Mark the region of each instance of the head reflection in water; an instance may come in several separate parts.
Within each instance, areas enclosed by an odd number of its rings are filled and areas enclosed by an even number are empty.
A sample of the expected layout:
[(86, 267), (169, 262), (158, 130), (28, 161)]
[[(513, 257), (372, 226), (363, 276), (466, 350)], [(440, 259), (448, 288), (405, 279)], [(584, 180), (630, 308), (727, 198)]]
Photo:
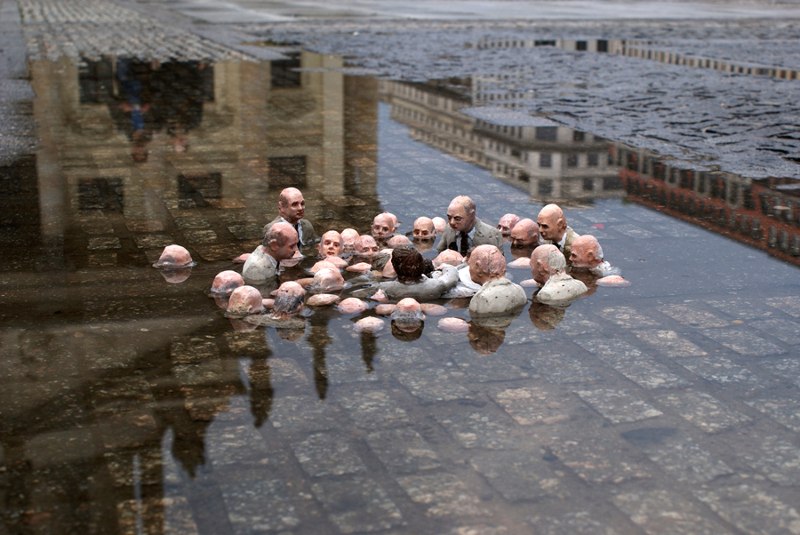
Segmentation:
[(491, 354), (497, 351), (504, 341), (505, 335), (505, 330), (501, 328), (491, 328), (473, 323), (470, 323), (468, 334), (469, 343), (474, 350), (479, 353), (485, 355)]
[(425, 317), (419, 302), (412, 298), (404, 298), (398, 302), (391, 316), (392, 321), (391, 325), (393, 334), (397, 338), (405, 340), (413, 340), (419, 338), (423, 330)]

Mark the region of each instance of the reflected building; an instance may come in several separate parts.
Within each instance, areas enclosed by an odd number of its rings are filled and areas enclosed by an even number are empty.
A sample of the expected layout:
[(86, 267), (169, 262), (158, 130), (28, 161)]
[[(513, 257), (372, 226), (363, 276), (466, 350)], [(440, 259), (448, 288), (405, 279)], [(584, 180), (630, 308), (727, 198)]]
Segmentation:
[(695, 170), (670, 165), (645, 150), (616, 145), (612, 150), (613, 157), (620, 169), (620, 175), (629, 199), (760, 249), (787, 262), (800, 266), (800, 183), (794, 179), (749, 179), (729, 173)]
[(497, 179), (524, 191), (536, 201), (564, 203), (585, 201), (601, 198), (618, 198), (624, 195), (617, 168), (609, 158), (610, 143), (602, 138), (557, 124), (545, 118), (534, 117), (515, 111), (485, 92), (488, 83), (466, 79), (417, 84), (389, 81), (381, 82), (380, 90), (381, 98), (391, 104), (391, 118), (409, 127), (412, 137), (433, 147), (488, 169)]
[[(305, 189), (308, 218), (335, 226), (364, 212), (365, 222), (380, 210), (377, 194), (377, 82), (341, 74), (341, 58), (304, 53), (273, 61), (157, 62), (107, 58), (84, 62), (38, 60), (30, 63), (39, 145), (35, 157), (24, 167), (32, 172), (13, 181), (22, 196), (3, 196), (5, 218), (14, 227), (3, 234), (8, 291), (4, 293), (2, 344), (13, 351), (2, 361), (5, 394), (0, 447), (15, 496), (6, 509), (22, 516), (38, 510), (38, 531), (134, 532), (140, 523), (151, 533), (171, 531), (164, 517), (190, 513), (186, 498), (169, 495), (179, 478), (200, 473), (208, 460), (207, 430), (219, 414), (230, 409), (232, 399), (249, 394), (256, 426), (269, 418), (272, 393), (267, 348), (260, 332), (230, 334), (237, 358), (215, 336), (230, 332), (230, 326), (205, 294), (210, 282), (194, 277), (179, 285), (168, 285), (149, 265), (168, 243), (182, 243), (205, 264), (229, 259), (256, 246), (264, 223), (275, 215), (279, 191), (290, 184)], [(239, 359), (252, 361), (244, 375)]]

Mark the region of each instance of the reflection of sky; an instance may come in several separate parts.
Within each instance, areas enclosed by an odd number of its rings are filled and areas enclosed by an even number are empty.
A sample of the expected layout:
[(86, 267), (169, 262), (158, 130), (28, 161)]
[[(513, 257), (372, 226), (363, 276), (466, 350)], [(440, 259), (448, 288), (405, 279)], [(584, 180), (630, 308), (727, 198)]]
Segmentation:
[[(634, 282), (630, 290), (618, 291), (625, 295), (694, 297), (711, 292), (734, 291), (740, 295), (761, 295), (768, 283), (770, 294), (785, 285), (798, 286), (797, 268), (771, 258), (767, 254), (703, 229), (640, 206), (613, 199), (595, 201), (586, 207), (564, 209), (569, 223), (578, 234), (594, 234), (601, 242), (606, 258), (621, 269), (624, 276)], [(378, 139), (378, 194), (383, 208), (398, 215), (403, 233), (410, 231), (414, 219), (421, 215), (444, 217), (450, 200), (459, 193), (471, 196), (478, 204), (478, 216), (494, 226), (501, 215), (510, 212), (535, 220), (541, 204), (529, 198), (526, 193), (493, 178), (488, 170), (458, 159), (411, 138), (407, 127), (391, 119), (389, 105), (381, 104), (379, 110)], [(529, 277), (527, 270), (514, 269), (509, 272), (516, 281)], [(587, 301), (598, 301), (598, 297), (589, 297)], [(506, 256), (511, 260), (506, 243)]]

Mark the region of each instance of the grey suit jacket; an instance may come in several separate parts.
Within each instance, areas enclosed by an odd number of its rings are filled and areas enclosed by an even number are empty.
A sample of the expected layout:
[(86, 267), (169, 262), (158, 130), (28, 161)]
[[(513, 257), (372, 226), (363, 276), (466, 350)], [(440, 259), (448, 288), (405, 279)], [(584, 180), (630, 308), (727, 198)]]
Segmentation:
[[(300, 246), (307, 246), (312, 244), (318, 240), (318, 237), (310, 221), (306, 219), (300, 219), (299, 224), (301, 229)], [(277, 216), (275, 219), (265, 225), (263, 229), (263, 234), (266, 234), (267, 230), (275, 223), (280, 222), (288, 222), (281, 216)]]
[[(480, 245), (488, 244), (497, 246), (500, 249), (502, 245), (502, 235), (500, 231), (494, 227), (482, 222), (480, 219), (476, 218), (474, 225), (475, 232), (471, 240), (470, 248)], [(450, 244), (457, 241), (457, 232), (448, 225), (436, 247), (439, 252), (447, 249)]]

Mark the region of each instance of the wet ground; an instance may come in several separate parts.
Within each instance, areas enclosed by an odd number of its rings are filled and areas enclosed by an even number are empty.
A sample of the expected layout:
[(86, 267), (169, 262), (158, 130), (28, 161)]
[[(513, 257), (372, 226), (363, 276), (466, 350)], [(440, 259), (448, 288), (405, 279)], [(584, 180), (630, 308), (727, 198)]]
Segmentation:
[[(2, 136), (2, 150), (0, 470), (3, 527), (8, 533), (800, 533), (800, 248), (797, 146), (796, 20), (691, 22), (677, 30), (669, 22), (499, 23), (423, 23), (294, 20), (273, 25), (186, 19), (197, 4), (132, 3), (19, 1), (18, 40), (6, 38), (2, 105), (24, 135)], [(417, 215), (442, 215), (457, 192), (475, 197), (481, 218), (492, 223), (508, 211), (533, 217), (545, 202), (561, 202), (573, 229), (599, 237), (607, 257), (633, 284), (627, 288), (598, 288), (564, 310), (530, 304), (505, 328), (446, 334), (430, 316), (418, 337), (385, 328), (374, 336), (353, 331), (358, 316), (316, 309), (301, 329), (249, 328), (226, 318), (207, 293), (214, 275), (257, 244), (283, 186), (300, 186), (317, 229), (355, 227), (361, 230), (383, 209), (398, 214), (404, 233)], [(169, 282), (150, 265), (170, 242), (187, 246), (198, 263), (186, 280)], [(135, 72), (141, 81), (146, 136), (136, 134), (122, 72)], [(31, 88), (16, 75), (24, 34)], [(447, 301), (448, 316), (470, 319), (463, 303)], [(24, 134), (29, 116), (37, 122), (35, 151)], [(699, 56), (712, 61), (691, 67), (670, 58)], [(517, 282), (530, 276), (524, 268), (508, 271)], [(645, 40), (652, 59), (635, 57)]]

